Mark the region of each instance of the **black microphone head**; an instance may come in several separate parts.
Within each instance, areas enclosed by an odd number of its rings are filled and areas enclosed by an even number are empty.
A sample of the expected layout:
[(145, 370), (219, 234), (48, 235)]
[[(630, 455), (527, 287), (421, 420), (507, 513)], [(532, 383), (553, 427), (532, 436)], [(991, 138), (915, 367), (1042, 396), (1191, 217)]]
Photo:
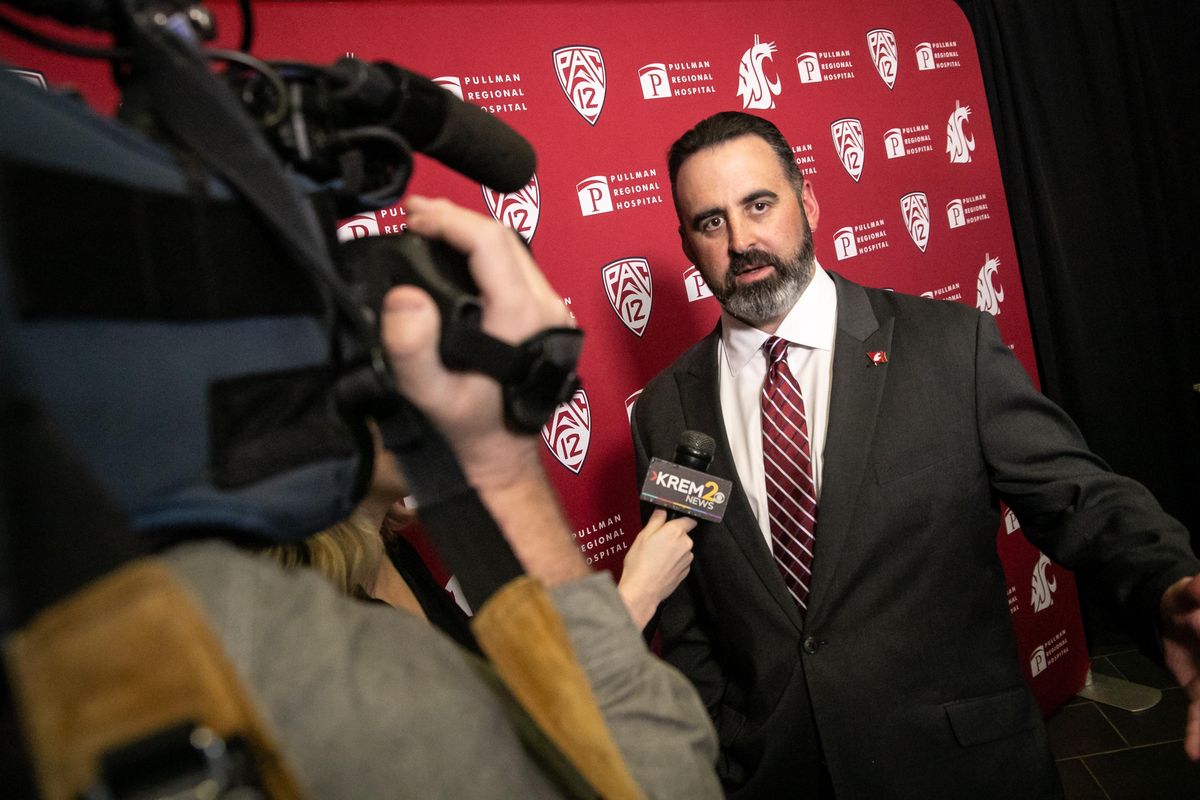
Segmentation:
[(530, 143), (507, 124), (480, 108), (460, 100), (446, 90), (438, 87), (447, 96), (445, 102), (446, 118), (437, 137), (419, 150), (468, 177), (501, 193), (512, 193), (524, 188), (534, 176), (536, 161), (535, 153)]
[(676, 463), (701, 471), (705, 470), (711, 462), (716, 448), (715, 440), (707, 434), (692, 430), (685, 430), (680, 436), (677, 445), (675, 457)]

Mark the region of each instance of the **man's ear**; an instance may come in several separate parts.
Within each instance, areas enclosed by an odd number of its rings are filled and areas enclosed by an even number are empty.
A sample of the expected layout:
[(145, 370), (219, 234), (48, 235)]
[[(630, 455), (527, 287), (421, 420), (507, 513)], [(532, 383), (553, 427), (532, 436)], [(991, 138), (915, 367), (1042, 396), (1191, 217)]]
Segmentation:
[(803, 183), (801, 195), (801, 204), (809, 224), (810, 229), (815, 231), (818, 226), (820, 211), (819, 205), (810, 181), (806, 179)]

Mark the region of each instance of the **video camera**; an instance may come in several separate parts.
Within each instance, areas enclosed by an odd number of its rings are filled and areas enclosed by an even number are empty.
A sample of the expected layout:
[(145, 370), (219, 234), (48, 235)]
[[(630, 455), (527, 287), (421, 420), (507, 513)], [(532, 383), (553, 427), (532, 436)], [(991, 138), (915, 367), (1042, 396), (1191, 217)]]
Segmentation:
[[(344, 58), (327, 67), (293, 62), (263, 62), (243, 52), (204, 48), (216, 28), (212, 15), (197, 5), (176, 0), (16, 0), (18, 10), (113, 32), (110, 49), (69, 47), (77, 54), (109, 59), (122, 92), (121, 119), (173, 154), (187, 189), (147, 190), (139, 164), (125, 170), (120, 181), (79, 176), (104, 167), (105, 156), (51, 175), (40, 169), (21, 182), (23, 165), (9, 170), (16, 281), (24, 319), (101, 318), (120, 326), (137, 319), (211, 321), (174, 345), (195, 352), (208, 335), (259, 363), (243, 380), (214, 373), (155, 405), (121, 396), (113, 403), (157, 413), (163, 403), (192, 405), (179, 419), (210, 419), (210, 430), (196, 433), (188, 445), (211, 454), (208, 464), (178, 465), (186, 474), (169, 475), (160, 454), (144, 486), (113, 493), (134, 511), (134, 528), (203, 526), (229, 512), (230, 493), (258, 483), (265, 487), (282, 473), (322, 459), (346, 462), (343, 433), (303, 441), (281, 428), (275, 442), (265, 440), (242, 419), (247, 410), (280, 397), (294, 397), (296, 407), (274, 417), (332, 430), (325, 394), (352, 428), (364, 414), (380, 419), (388, 446), (396, 451), (428, 437), (427, 426), (395, 391), (379, 344), (377, 311), (385, 291), (399, 283), (418, 285), (435, 298), (442, 315), (441, 357), (449, 368), (487, 373), (504, 387), (506, 422), (516, 430), (535, 433), (576, 388), (581, 333), (552, 328), (515, 347), (481, 332), (478, 294), (462, 256), (446, 246), (410, 234), (374, 237), (338, 244), (333, 234), (337, 219), (393, 202), (405, 191), (417, 151), (499, 191), (517, 191), (533, 176), (534, 156), (530, 144), (502, 122), (422, 77), (395, 65)], [(84, 243), (46, 234), (19, 219), (30, 191), (48, 197), (91, 197), (94, 227), (112, 234)], [(326, 354), (299, 360), (296, 333), (275, 354), (261, 344), (283, 339), (273, 335), (248, 343), (231, 319), (280, 319), (300, 311), (321, 322)], [(118, 473), (108, 455), (146, 437), (132, 430), (99, 433), (81, 428), (65, 432), (103, 456), (90, 464), (99, 475)], [(285, 529), (311, 533), (316, 518), (338, 518), (345, 505), (298, 520), (290, 513), (266, 523), (253, 508), (226, 521), (232, 527), (266, 530), (267, 538), (282, 539)], [(159, 217), (153, 230), (128, 230), (131, 204)], [(207, 511), (197, 511), (195, 485), (220, 495)], [(229, 202), (214, 203), (213, 177), (230, 188)], [(242, 3), (244, 50), (253, 29), (248, 3)], [(252, 431), (255, 441), (223, 427), (224, 418)], [(2, 27), (20, 36), (30, 32), (5, 16)], [(195, 209), (205, 207), (204, 234), (183, 235), (199, 228)], [(70, 381), (65, 374), (43, 381), (42, 390)], [(86, 250), (86, 267), (62, 270)], [(265, 451), (281, 455), (274, 462), (250, 457)], [(38, 43), (65, 47), (33, 32)], [(227, 65), (218, 75), (209, 67), (212, 61)], [(273, 372), (274, 383), (250, 380)], [(209, 261), (198, 268), (193, 261), (207, 252)], [(134, 267), (149, 252), (154, 262)], [(146, 359), (131, 347), (129, 359)]]

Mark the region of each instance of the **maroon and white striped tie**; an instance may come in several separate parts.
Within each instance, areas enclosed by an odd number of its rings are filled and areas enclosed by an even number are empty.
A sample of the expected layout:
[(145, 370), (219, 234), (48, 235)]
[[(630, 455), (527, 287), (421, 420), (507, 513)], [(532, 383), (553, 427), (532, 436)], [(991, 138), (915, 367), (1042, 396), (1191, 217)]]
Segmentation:
[(768, 370), (762, 393), (763, 454), (769, 517), (774, 556), (788, 589), (803, 613), (807, 607), (813, 558), (816, 515), (816, 497), (808, 429), (801, 390), (787, 364), (788, 341), (771, 336), (763, 347), (768, 359)]

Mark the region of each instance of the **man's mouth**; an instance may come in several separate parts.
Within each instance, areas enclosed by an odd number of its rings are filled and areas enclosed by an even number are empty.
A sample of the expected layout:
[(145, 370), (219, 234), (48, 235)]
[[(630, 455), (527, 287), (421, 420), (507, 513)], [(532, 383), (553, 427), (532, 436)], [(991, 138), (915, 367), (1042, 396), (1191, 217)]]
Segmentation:
[(757, 265), (751, 264), (740, 268), (734, 272), (734, 278), (740, 283), (751, 282), (767, 276), (774, 267), (772, 264), (765, 264)]

